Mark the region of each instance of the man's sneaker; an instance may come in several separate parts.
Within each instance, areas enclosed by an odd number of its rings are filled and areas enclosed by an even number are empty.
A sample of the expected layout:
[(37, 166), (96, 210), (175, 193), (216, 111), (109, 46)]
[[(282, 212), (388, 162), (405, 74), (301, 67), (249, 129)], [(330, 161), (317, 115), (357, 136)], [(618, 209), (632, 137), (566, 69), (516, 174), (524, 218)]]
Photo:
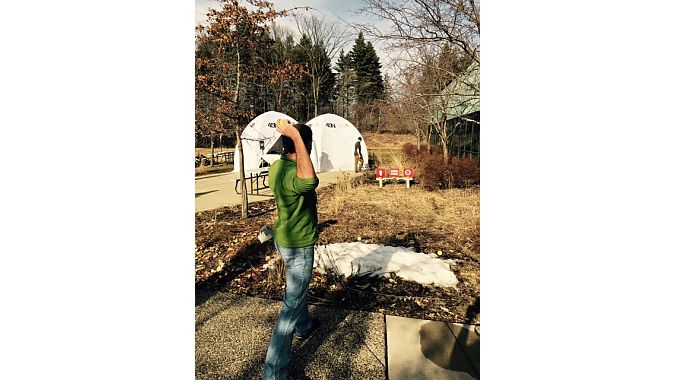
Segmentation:
[(304, 340), (308, 338), (314, 331), (318, 329), (321, 324), (321, 322), (317, 319), (312, 318), (311, 322), (311, 326), (309, 330), (302, 335), (298, 334), (295, 334), (296, 338), (300, 340)]

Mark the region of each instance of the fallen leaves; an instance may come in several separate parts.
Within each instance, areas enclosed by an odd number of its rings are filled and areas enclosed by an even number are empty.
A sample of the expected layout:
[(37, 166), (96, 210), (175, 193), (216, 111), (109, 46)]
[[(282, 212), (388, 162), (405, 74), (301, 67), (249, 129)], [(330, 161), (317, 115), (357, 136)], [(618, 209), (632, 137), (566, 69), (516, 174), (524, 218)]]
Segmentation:
[[(371, 198), (358, 196), (350, 198), (350, 203), (333, 212), (326, 202), (334, 190), (330, 187), (319, 190), (320, 244), (358, 241), (388, 245), (406, 246), (443, 258), (456, 260), (453, 269), (460, 281), (457, 290), (452, 291), (406, 282), (392, 274), (388, 279), (350, 278), (313, 274), (310, 289), (311, 301), (329, 303), (334, 306), (411, 317), (461, 322), (478, 321), (478, 307), (470, 307), (479, 301), (479, 265), (478, 236), (464, 236), (457, 225), (436, 225), (432, 228), (425, 225), (425, 221), (402, 217), (376, 201), (370, 203)], [(201, 282), (211, 278), (229, 278), (220, 288), (236, 293), (280, 299), (284, 291), (283, 266), (279, 264), (280, 257), (270, 242), (262, 246), (257, 238), (261, 225), (273, 225), (275, 221), (274, 200), (256, 203), (257, 212), (247, 220), (241, 220), (239, 207), (225, 208), (196, 215), (195, 282)], [(467, 230), (474, 233), (470, 225)], [(365, 189), (373, 193), (374, 189)]]

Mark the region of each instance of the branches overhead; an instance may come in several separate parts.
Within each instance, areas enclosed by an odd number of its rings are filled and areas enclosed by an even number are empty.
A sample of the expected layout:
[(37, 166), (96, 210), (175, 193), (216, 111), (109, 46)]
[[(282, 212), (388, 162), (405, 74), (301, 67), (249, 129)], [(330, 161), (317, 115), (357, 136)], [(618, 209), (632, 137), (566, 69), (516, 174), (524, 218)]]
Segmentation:
[(330, 21), (313, 14), (309, 16), (295, 17), (299, 33), (309, 38), (313, 45), (321, 46), (325, 49), (326, 53), (331, 60), (335, 59), (339, 51), (345, 48), (349, 40), (349, 36), (348, 29), (344, 27), (337, 21)]
[(385, 42), (389, 47), (407, 49), (435, 48), (439, 50), (446, 44), (460, 50), (475, 62), (479, 64), (479, 33), (480, 29), (479, 8), (479, 2), (472, 0), (365, 0), (360, 12), (372, 15), (387, 22), (388, 27), (378, 27), (374, 24), (359, 24), (358, 27), (369, 35)]

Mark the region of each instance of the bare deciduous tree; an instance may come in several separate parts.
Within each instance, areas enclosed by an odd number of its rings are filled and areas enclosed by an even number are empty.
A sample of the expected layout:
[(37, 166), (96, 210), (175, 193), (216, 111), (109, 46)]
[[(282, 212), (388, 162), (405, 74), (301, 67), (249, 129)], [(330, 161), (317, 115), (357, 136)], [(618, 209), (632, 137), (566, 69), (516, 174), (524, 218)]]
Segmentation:
[(314, 117), (318, 116), (318, 106), (321, 88), (326, 83), (331, 80), (331, 72), (324, 70), (323, 54), (322, 48), (328, 58), (328, 67), (331, 68), (331, 63), (336, 57), (339, 51), (344, 48), (349, 40), (349, 36), (346, 28), (337, 21), (328, 21), (313, 14), (306, 16), (296, 16), (296, 21), (299, 33), (308, 37), (313, 48), (307, 51), (308, 57), (308, 69), (310, 76), (314, 107)]
[(423, 47), (437, 46), (439, 48), (447, 44), (462, 51), (466, 56), (470, 57), (475, 63), (479, 63), (479, 39), (480, 31), (479, 2), (474, 0), (364, 0), (365, 5), (358, 12), (373, 15), (388, 22), (390, 28), (386, 30), (378, 27), (374, 24), (358, 24), (359, 28), (377, 39), (382, 40), (391, 48), (416, 49)]

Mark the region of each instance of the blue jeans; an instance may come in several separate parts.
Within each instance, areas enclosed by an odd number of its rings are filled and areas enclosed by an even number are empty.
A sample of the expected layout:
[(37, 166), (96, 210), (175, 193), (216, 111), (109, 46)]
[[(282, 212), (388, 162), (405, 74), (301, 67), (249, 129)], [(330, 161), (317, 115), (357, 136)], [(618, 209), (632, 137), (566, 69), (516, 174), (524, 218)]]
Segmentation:
[(275, 242), (275, 246), (280, 253), (284, 261), (286, 276), (286, 288), (282, 308), (273, 332), (272, 338), (267, 351), (263, 379), (268, 380), (286, 379), (288, 372), (288, 367), (291, 351), (291, 345), (294, 332), (302, 335), (310, 329), (312, 323), (308, 313), (307, 303), (308, 289), (311, 278), (314, 258), (314, 246), (298, 248), (286, 248)]

